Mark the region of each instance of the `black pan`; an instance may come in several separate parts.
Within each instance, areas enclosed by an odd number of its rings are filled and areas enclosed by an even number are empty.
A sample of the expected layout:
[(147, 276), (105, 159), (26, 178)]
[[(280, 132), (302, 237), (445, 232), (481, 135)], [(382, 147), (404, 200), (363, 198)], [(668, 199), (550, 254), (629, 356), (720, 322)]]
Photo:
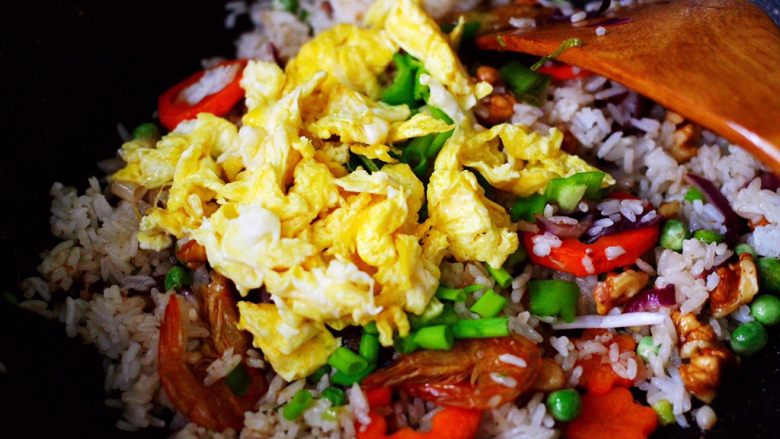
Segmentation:
[[(88, 176), (100, 174), (94, 163), (112, 156), (121, 143), (115, 126), (120, 122), (129, 127), (151, 119), (158, 93), (199, 68), (199, 59), (217, 55), (230, 56), (238, 31), (223, 31), (223, 2), (182, 0), (43, 1), (15, 0), (0, 3), (0, 65), (4, 74), (0, 104), (0, 193), (3, 197), (0, 218), (0, 288), (15, 289), (21, 278), (31, 275), (39, 262), (38, 253), (56, 243), (49, 235), (49, 189), (54, 180), (85, 189)], [(94, 349), (66, 336), (62, 326), (0, 302), (0, 361), (8, 367), (8, 374), (0, 374), (0, 437), (148, 438), (169, 436), (170, 431), (152, 428), (133, 435), (114, 429), (119, 413), (103, 406), (101, 359)], [(770, 345), (763, 352), (742, 362), (738, 371), (729, 376), (713, 406), (720, 420), (707, 437), (780, 437), (780, 335), (772, 329)], [(667, 428), (658, 430), (657, 437), (698, 437), (702, 434), (695, 427), (687, 430)], [(239, 26), (248, 27), (245, 17)]]

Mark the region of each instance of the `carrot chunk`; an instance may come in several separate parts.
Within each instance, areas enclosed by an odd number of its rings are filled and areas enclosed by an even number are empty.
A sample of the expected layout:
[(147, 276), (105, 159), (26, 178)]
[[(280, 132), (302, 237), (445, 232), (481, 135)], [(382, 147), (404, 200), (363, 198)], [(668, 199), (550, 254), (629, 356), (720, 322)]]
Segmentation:
[(567, 426), (566, 436), (570, 439), (597, 439), (601, 438), (620, 439), (645, 439), (654, 431), (657, 426), (656, 414), (651, 408), (635, 403), (629, 390), (617, 387), (602, 395), (586, 394), (583, 398), (583, 409), (581, 415)]

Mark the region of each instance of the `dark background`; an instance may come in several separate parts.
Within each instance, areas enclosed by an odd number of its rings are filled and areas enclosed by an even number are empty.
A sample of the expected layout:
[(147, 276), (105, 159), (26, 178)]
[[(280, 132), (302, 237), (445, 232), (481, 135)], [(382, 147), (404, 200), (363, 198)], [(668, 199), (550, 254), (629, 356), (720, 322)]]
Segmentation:
[[(21, 278), (31, 275), (39, 262), (38, 253), (55, 243), (49, 232), (49, 188), (55, 180), (84, 189), (89, 176), (100, 174), (94, 163), (113, 156), (120, 143), (116, 128), (118, 121), (130, 129), (138, 123), (151, 120), (158, 93), (199, 68), (200, 58), (231, 55), (237, 31), (225, 31), (223, 2), (171, 0), (55, 1), (32, 2), (24, 0), (0, 3), (0, 66), (3, 72), (0, 93), (0, 288), (16, 289)], [(0, 300), (0, 361), (7, 366), (9, 374), (0, 374), (0, 437), (166, 437), (169, 431), (151, 428), (136, 435), (114, 430), (119, 412), (103, 407), (103, 372), (97, 351), (65, 336), (61, 325), (14, 308)], [(730, 375), (714, 405), (720, 421), (708, 437), (780, 437), (777, 426), (780, 413), (780, 337), (774, 329), (770, 346), (757, 356), (744, 361), (738, 374)], [(699, 437), (696, 427), (686, 431), (670, 428), (659, 430), (660, 437)], [(239, 27), (248, 28), (246, 16), (239, 21)]]

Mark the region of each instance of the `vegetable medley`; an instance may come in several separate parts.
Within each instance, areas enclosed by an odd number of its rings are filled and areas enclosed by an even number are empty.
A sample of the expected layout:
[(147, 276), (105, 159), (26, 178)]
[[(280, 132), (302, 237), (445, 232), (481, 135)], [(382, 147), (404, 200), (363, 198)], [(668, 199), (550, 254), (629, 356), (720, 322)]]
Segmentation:
[[(119, 152), (126, 165), (111, 176), (113, 182), (137, 185), (157, 195), (154, 204), (142, 214), (138, 239), (142, 249), (174, 249), (178, 263), (165, 275), (164, 289), (178, 292), (167, 304), (160, 329), (158, 369), (161, 383), (174, 407), (191, 421), (210, 430), (241, 429), (244, 416), (269, 389), (268, 375), (246, 364), (250, 347), (259, 348), (268, 369), (289, 382), (304, 379), (314, 385), (327, 375), (330, 385), (316, 394), (302, 387), (277, 412), (289, 422), (300, 418), (320, 400), (327, 400), (331, 416), (347, 403), (346, 391), (358, 384), (363, 389), (371, 412), (355, 426), (358, 438), (469, 438), (477, 435), (484, 411), (543, 392), (547, 410), (571, 438), (646, 437), (658, 426), (678, 421), (671, 402), (664, 399), (643, 406), (629, 391), (658, 358), (661, 347), (647, 328), (668, 322), (676, 329), (680, 354), (677, 371), (686, 389), (704, 403), (712, 402), (724, 371), (740, 356), (754, 355), (768, 343), (766, 327), (780, 323), (780, 260), (757, 256), (749, 245), (737, 242), (747, 226), (712, 183), (691, 173), (685, 201), (714, 204), (726, 219), (727, 230), (694, 230), (679, 217), (679, 206), (655, 205), (624, 190), (608, 172), (598, 169), (564, 147), (564, 133), (554, 127), (543, 133), (511, 120), (513, 104), (536, 105), (550, 83), (580, 78), (589, 73), (553, 61), (506, 57), (500, 64), (462, 64), (457, 51), (474, 37), (475, 25), (462, 19), (441, 28), (414, 0), (379, 0), (368, 10), (365, 27), (341, 24), (314, 37), (284, 67), (265, 61), (224, 61), (188, 78), (159, 96), (159, 118), (169, 133), (162, 135), (154, 124), (142, 124)], [(703, 276), (719, 281), (709, 295), (708, 315), (721, 319), (748, 305), (753, 319), (735, 328), (728, 343), (719, 339), (704, 319), (678, 307), (675, 284), (658, 285), (646, 261), (656, 247), (679, 253), (691, 245), (725, 246), (735, 255)], [(396, 400), (415, 396), (438, 407), (427, 432), (396, 425), (390, 415)], [(239, 365), (217, 382), (204, 383), (207, 371), (192, 360), (194, 354), (214, 358), (241, 355)], [(564, 371), (558, 349), (545, 340), (555, 335), (581, 350), (595, 349)], [(538, 322), (542, 340), (529, 338), (512, 319), (523, 308)], [(443, 271), (456, 263), (472, 263), (483, 276), (468, 273), (454, 283)], [(195, 319), (208, 329), (195, 348), (189, 343)], [(579, 281), (587, 276), (598, 281), (584, 296)], [(574, 50), (580, 41), (565, 41), (560, 50)]]

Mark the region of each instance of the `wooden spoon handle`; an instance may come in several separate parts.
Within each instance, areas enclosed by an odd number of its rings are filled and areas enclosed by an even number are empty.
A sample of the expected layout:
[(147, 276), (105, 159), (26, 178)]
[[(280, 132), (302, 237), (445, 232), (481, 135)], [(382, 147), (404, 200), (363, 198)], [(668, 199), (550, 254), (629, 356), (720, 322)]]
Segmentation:
[[(477, 42), (480, 48), (513, 51), (541, 55), (549, 54), (566, 38), (580, 38), (584, 46), (566, 50), (559, 59), (616, 81), (748, 149), (776, 171), (780, 172), (780, 31), (763, 11), (751, 3), (743, 0), (678, 0), (669, 2), (645, 5), (618, 13), (618, 18), (630, 19), (620, 25), (620, 20), (596, 18), (574, 26), (570, 22), (559, 23), (530, 30), (518, 30), (481, 36)], [(607, 35), (597, 36), (595, 31), (598, 26), (606, 27)]]

